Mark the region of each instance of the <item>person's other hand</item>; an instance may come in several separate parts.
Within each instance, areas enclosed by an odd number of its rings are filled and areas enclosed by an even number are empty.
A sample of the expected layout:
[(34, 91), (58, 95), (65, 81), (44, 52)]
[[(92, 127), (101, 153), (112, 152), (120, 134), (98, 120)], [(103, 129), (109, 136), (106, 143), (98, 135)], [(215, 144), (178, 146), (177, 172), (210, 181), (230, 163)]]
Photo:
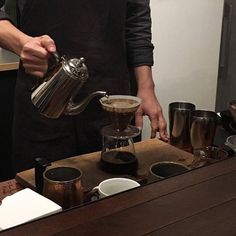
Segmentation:
[(149, 117), (151, 129), (151, 138), (155, 138), (157, 134), (158, 131), (160, 136), (162, 140), (167, 142), (168, 140), (167, 128), (167, 124), (162, 112), (162, 109), (153, 91), (149, 90), (148, 90), (146, 91), (139, 92), (137, 96), (142, 100), (141, 104), (137, 111), (135, 115), (135, 118), (136, 126), (142, 128), (143, 126), (143, 116), (146, 115)]
[(30, 74), (34, 76), (42, 78), (46, 73), (48, 69), (48, 59), (51, 53), (56, 51), (56, 47), (54, 41), (47, 35), (42, 35), (44, 36), (30, 38), (23, 46), (20, 55), (21, 60), (26, 73)]

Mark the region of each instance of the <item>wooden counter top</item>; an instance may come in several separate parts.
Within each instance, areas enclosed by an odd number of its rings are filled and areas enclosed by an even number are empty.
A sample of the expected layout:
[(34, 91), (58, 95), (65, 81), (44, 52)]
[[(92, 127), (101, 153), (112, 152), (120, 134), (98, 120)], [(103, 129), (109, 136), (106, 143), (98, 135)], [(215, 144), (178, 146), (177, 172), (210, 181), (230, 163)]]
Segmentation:
[(29, 223), (1, 232), (1, 235), (22, 236), (28, 235), (41, 236), (53, 235), (57, 236), (78, 235), (83, 235), (87, 236), (92, 235), (152, 235), (165, 236), (176, 235), (207, 236), (211, 235), (226, 236), (236, 235), (236, 222), (235, 218), (236, 210), (236, 188), (234, 187), (236, 183), (236, 160), (232, 158), (188, 172), (178, 176), (150, 184), (110, 197), (67, 211)]
[[(139, 164), (139, 168), (135, 175), (123, 176), (124, 177), (128, 177), (141, 182), (146, 179), (148, 174), (150, 165), (158, 161), (176, 161), (188, 165), (192, 163), (193, 159), (193, 155), (168, 144), (157, 139), (150, 139), (136, 143), (135, 144), (135, 148), (137, 157)], [(100, 163), (100, 152), (96, 152), (73, 157), (54, 162), (52, 163), (51, 167), (60, 166), (71, 166), (76, 167), (82, 170), (83, 176), (82, 178), (85, 191), (90, 190), (102, 181), (102, 180), (113, 177), (117, 177), (117, 175), (112, 174), (102, 171), (99, 165)], [(35, 189), (34, 169), (30, 169), (19, 173), (16, 176), (16, 180), (22, 185), (30, 188)]]
[(0, 48), (0, 72), (3, 71), (17, 70), (19, 66), (19, 57), (15, 54), (11, 52), (4, 49)]

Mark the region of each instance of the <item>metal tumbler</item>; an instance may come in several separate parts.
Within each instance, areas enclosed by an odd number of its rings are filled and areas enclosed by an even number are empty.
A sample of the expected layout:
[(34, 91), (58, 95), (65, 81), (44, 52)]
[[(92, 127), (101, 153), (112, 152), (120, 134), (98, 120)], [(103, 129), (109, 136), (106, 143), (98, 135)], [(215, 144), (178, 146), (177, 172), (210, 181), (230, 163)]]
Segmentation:
[(193, 149), (204, 148), (202, 147), (212, 146), (213, 144), (216, 130), (218, 121), (216, 113), (212, 111), (200, 110), (196, 110), (191, 112), (191, 123), (190, 134), (191, 144)]
[(190, 115), (191, 111), (195, 110), (195, 105), (191, 103), (187, 102), (174, 102), (169, 104), (169, 128), (170, 140), (170, 144), (182, 149), (189, 149), (191, 148), (190, 137)]

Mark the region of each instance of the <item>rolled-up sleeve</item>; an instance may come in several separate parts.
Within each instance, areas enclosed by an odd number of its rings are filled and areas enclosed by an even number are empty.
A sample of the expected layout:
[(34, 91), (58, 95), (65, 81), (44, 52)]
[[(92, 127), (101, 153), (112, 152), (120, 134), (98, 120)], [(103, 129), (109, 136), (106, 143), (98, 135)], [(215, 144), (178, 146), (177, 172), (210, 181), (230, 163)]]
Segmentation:
[(128, 67), (135, 67), (145, 65), (153, 66), (153, 51), (154, 47), (151, 41), (152, 38), (151, 29), (150, 2), (149, 0), (127, 0), (127, 5), (126, 28), (126, 41), (127, 57)]
[(7, 20), (12, 21), (12, 20), (8, 14), (3, 10), (3, 7), (5, 3), (5, 0), (1, 0), (3, 1), (0, 1), (0, 20)]

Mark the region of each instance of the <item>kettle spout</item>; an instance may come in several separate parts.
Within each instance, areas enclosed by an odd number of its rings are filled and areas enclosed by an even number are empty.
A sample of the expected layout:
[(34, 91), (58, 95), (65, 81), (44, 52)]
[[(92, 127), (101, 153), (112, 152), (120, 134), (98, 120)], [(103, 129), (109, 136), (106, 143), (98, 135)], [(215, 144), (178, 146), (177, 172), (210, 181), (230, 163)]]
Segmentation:
[(64, 114), (69, 115), (76, 115), (80, 113), (85, 110), (85, 109), (89, 103), (93, 98), (98, 96), (103, 97), (108, 97), (107, 93), (104, 91), (95, 91), (87, 96), (83, 101), (79, 103), (74, 103), (71, 99), (67, 106), (64, 112)]

